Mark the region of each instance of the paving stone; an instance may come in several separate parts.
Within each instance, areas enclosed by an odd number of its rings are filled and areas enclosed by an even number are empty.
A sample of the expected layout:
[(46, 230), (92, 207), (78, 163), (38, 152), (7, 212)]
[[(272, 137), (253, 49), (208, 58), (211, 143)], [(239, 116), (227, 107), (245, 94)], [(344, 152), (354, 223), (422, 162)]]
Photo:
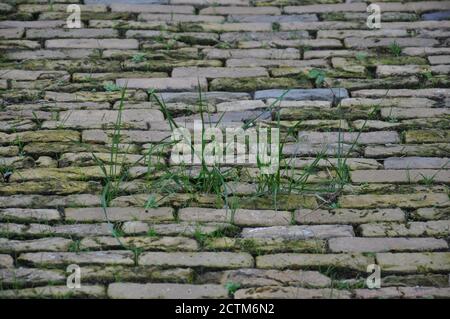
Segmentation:
[(439, 274), (419, 274), (415, 275), (394, 275), (384, 276), (382, 279), (382, 287), (391, 286), (409, 286), (434, 287), (432, 286), (441, 287), (448, 287), (448, 276)]
[(199, 10), (199, 14), (204, 15), (234, 15), (238, 14), (251, 15), (262, 15), (260, 14), (269, 15), (277, 15), (281, 14), (281, 9), (274, 7), (219, 7), (214, 6)]
[(397, 221), (401, 222), (405, 220), (405, 214), (401, 209), (395, 208), (393, 209), (374, 209), (370, 210), (366, 209), (361, 210), (351, 209), (335, 209), (330, 211), (324, 210), (313, 210), (301, 209), (296, 212), (295, 221), (301, 224), (358, 224), (370, 222)]
[(244, 77), (249, 77), (268, 76), (267, 71), (263, 68), (195, 68), (191, 68), (188, 67), (184, 68), (175, 68), (172, 72), (172, 77), (195, 77), (211, 79), (222, 77), (237, 77), (235, 78)]
[(308, 289), (296, 287), (285, 287), (267, 286), (269, 287), (264, 287), (244, 289), (240, 289), (236, 291), (235, 295), (234, 295), (236, 299), (279, 299), (349, 299), (351, 296), (350, 292), (344, 290), (322, 289)]
[[(57, 122), (57, 124), (65, 127), (84, 128), (94, 128), (113, 127), (119, 113), (115, 110), (73, 110), (69, 111), (64, 111), (60, 113), (61, 121)], [(123, 110), (121, 114), (122, 122), (125, 126), (126, 122), (131, 124), (135, 123), (146, 123), (154, 121), (163, 121), (163, 115), (161, 111), (155, 110), (129, 109), (131, 110)]]
[(2, 70), (2, 73), (0, 74), (0, 78), (14, 80), (24, 80), (31, 81), (41, 79), (49, 79), (62, 78), (60, 77), (66, 78), (70, 75), (64, 71), (36, 71), (14, 70)]
[(350, 237), (354, 236), (353, 229), (351, 226), (343, 225), (319, 225), (315, 226), (277, 226), (261, 228), (244, 228), (242, 232), (242, 238), (280, 238), (292, 240), (301, 240), (314, 238), (315, 239), (325, 239), (337, 237)]
[(340, 143), (357, 144), (386, 144), (391, 143), (393, 144), (401, 142), (397, 132), (382, 131), (376, 132), (363, 133), (343, 132), (342, 133), (334, 132), (330, 133), (326, 132), (308, 132), (300, 131), (298, 136), (299, 140), (305, 143), (318, 144), (335, 143), (342, 142)]
[(261, 14), (255, 15), (239, 14), (234, 15), (230, 15), (227, 17), (227, 21), (232, 22), (248, 23), (259, 22), (281, 23), (282, 22), (317, 22), (318, 18), (316, 14), (300, 14), (278, 15), (263, 15)]
[(112, 4), (110, 7), (112, 12), (121, 12), (144, 13), (158, 13), (181, 14), (194, 14), (194, 7), (190, 6), (184, 6), (164, 5), (160, 5), (130, 4), (125, 4), (119, 3), (121, 4)]
[(395, 237), (402, 236), (439, 236), (441, 237), (448, 236), (450, 232), (450, 220), (435, 220), (437, 221), (417, 222), (412, 222), (405, 224), (386, 223), (382, 223), (366, 224), (360, 225), (360, 231), (363, 236), (373, 237), (386, 236), (391, 236)]
[(340, 207), (345, 208), (359, 208), (363, 209), (370, 208), (396, 207), (407, 208), (419, 208), (433, 206), (448, 206), (449, 204), (445, 194), (437, 193), (430, 193), (428, 194), (404, 194), (374, 195), (345, 195), (340, 197), (339, 202)]
[(260, 100), (245, 100), (243, 101), (223, 102), (216, 105), (217, 111), (218, 112), (243, 111), (241, 110), (252, 110), (257, 109), (266, 108), (266, 105)]
[(450, 95), (450, 91), (447, 89), (433, 88), (428, 89), (398, 89), (390, 90), (386, 94), (386, 90), (359, 90), (352, 93), (352, 97), (378, 98), (389, 97), (416, 97), (423, 98), (440, 99), (446, 97)]
[(179, 284), (146, 284), (124, 283), (111, 283), (108, 288), (108, 297), (115, 299), (196, 299), (217, 298), (224, 299), (228, 297), (228, 292), (225, 287), (218, 285), (201, 285)]
[(325, 240), (312, 239), (310, 240), (287, 240), (280, 238), (238, 238), (222, 237), (220, 238), (215, 238), (207, 239), (204, 244), (204, 249), (212, 251), (221, 250), (225, 250), (238, 251), (243, 250), (249, 252), (249, 253), (260, 254), (264, 252), (268, 253), (283, 252), (307, 252), (322, 253), (326, 252)]
[(55, 237), (53, 238), (46, 238), (34, 240), (28, 240), (24, 241), (20, 240), (9, 240), (4, 238), (0, 238), (0, 251), (10, 253), (30, 252), (37, 251), (64, 251), (68, 250), (72, 241), (67, 239)]
[[(204, 92), (202, 95), (202, 100), (206, 101), (213, 104), (238, 100), (246, 100), (250, 99), (250, 95), (248, 93), (238, 92)], [(188, 92), (176, 92), (164, 93), (164, 92), (158, 95), (167, 103), (172, 103), (181, 102), (197, 104), (199, 99), (198, 93)]]
[(71, 253), (73, 252), (57, 253), (44, 252), (38, 253), (27, 253), (21, 254), (18, 258), (18, 262), (40, 266), (54, 266), (70, 264), (86, 265), (93, 264), (132, 265), (134, 264), (132, 252), (124, 251), (99, 251), (97, 252), (89, 252)]
[(160, 237), (156, 236), (152, 237), (121, 237), (120, 241), (113, 237), (105, 236), (101, 237), (91, 237), (82, 239), (80, 243), (81, 249), (95, 250), (98, 249), (119, 249), (123, 247), (122, 245), (126, 245), (128, 247), (134, 247), (145, 250), (172, 251), (197, 251), (199, 246), (195, 240), (184, 237)]
[(0, 39), (17, 39), (22, 37), (24, 33), (24, 29), (22, 28), (16, 28), (12, 29), (0, 29)]
[(26, 34), (26, 39), (38, 39), (69, 38), (111, 38), (118, 37), (118, 33), (117, 30), (111, 29), (67, 29), (63, 30), (59, 29), (44, 29), (40, 28), (38, 29), (27, 29)]
[(291, 221), (291, 213), (286, 211), (256, 210), (237, 209), (236, 211), (221, 209), (193, 208), (183, 208), (178, 213), (178, 218), (183, 221), (196, 222), (231, 222), (240, 226), (264, 226), (285, 225), (289, 225)]
[(9, 255), (4, 254), (0, 254), (0, 269), (7, 268), (13, 268), (14, 266), (14, 262), (13, 258)]
[(383, 165), (385, 169), (444, 169), (449, 168), (449, 158), (422, 157), (407, 157), (399, 158), (395, 157), (391, 157), (384, 160)]
[(436, 12), (426, 13), (422, 15), (422, 20), (428, 21), (431, 20), (438, 20), (436, 21), (444, 20), (448, 20), (450, 17), (450, 11), (444, 11), (442, 12)]
[(0, 291), (0, 298), (11, 299), (24, 299), (35, 298), (39, 299), (46, 298), (106, 298), (105, 287), (101, 286), (88, 285), (84, 285), (79, 289), (70, 289), (65, 285), (63, 286), (53, 286), (39, 287), (22, 289), (16, 290), (18, 289), (6, 290)]
[(298, 50), (291, 48), (287, 49), (251, 49), (247, 50), (229, 49), (204, 49), (203, 52), (208, 59), (226, 59), (233, 58), (237, 59), (242, 58), (271, 59), (277, 60), (286, 59), (300, 59), (300, 54)]
[(410, 214), (413, 219), (422, 220), (433, 220), (446, 219), (450, 219), (450, 208), (420, 208)]
[(351, 178), (353, 182), (358, 183), (372, 182), (373, 183), (406, 183), (411, 182), (415, 183), (420, 182), (443, 183), (448, 183), (450, 180), (450, 171), (444, 170), (422, 170), (409, 169), (405, 170), (357, 170), (351, 172)]
[(32, 268), (27, 268), (19, 267), (21, 268), (0, 269), (0, 279), (3, 285), (8, 286), (34, 286), (45, 285), (50, 282), (55, 283), (62, 283), (66, 281), (66, 276), (62, 271), (58, 270), (48, 270)]
[(109, 221), (126, 221), (130, 220), (153, 221), (168, 221), (173, 220), (173, 209), (164, 207), (160, 208), (150, 208), (146, 209), (142, 208), (135, 208), (131, 207), (127, 208), (113, 207), (107, 207), (106, 212), (100, 207), (96, 207), (92, 208), (69, 208), (65, 209), (65, 218), (67, 221), (86, 222), (94, 222), (105, 221), (106, 217), (105, 212)]
[(365, 149), (365, 156), (375, 158), (383, 158), (393, 156), (404, 156), (409, 157), (413, 156), (426, 157), (430, 156), (434, 157), (444, 157), (448, 155), (448, 149), (450, 144), (442, 143), (436, 143), (434, 144), (428, 144), (420, 145), (422, 144), (413, 145), (415, 144), (403, 145), (377, 146), (367, 146)]
[(426, 252), (424, 253), (377, 253), (376, 256), (377, 262), (385, 272), (394, 273), (437, 272), (448, 272), (450, 265), (450, 253), (446, 252)]
[(203, 78), (186, 77), (184, 78), (165, 78), (143, 79), (138, 78), (138, 79), (129, 78), (125, 79), (117, 79), (116, 84), (121, 87), (133, 89), (133, 88), (152, 89), (159, 91), (173, 92), (174, 91), (191, 91), (206, 90), (207, 86), (206, 80)]
[(292, 285), (304, 287), (317, 288), (329, 287), (331, 284), (331, 279), (324, 275), (316, 271), (288, 270), (274, 270), (252, 269), (243, 269), (219, 272), (210, 272), (203, 275), (200, 281), (211, 282), (224, 285), (230, 282), (240, 283), (240, 288), (268, 286), (277, 286)]
[(421, 298), (425, 299), (436, 298), (447, 298), (450, 294), (450, 288), (441, 288), (419, 287), (401, 287), (395, 288), (387, 287), (374, 290), (366, 289), (356, 289), (355, 294), (356, 298), (363, 299), (393, 298), (398, 299), (403, 298), (407, 299), (411, 298), (412, 299)]
[(27, 209), (39, 207), (75, 207), (96, 206), (100, 206), (100, 198), (96, 195), (88, 194), (84, 194), (80, 193), (82, 194), (78, 194), (63, 196), (59, 196), (55, 195), (51, 196), (47, 195), (22, 195), (0, 196), (0, 208), (7, 208), (12, 206), (22, 208), (27, 208)]
[(344, 89), (334, 89), (333, 87), (332, 91), (328, 89), (313, 89), (305, 90), (293, 89), (288, 92), (281, 90), (271, 90), (255, 91), (255, 99), (267, 99), (271, 98), (276, 99), (283, 97), (283, 100), (297, 100), (301, 101), (304, 100), (313, 101), (317, 100), (330, 101), (334, 101), (335, 97), (340, 98), (348, 98), (348, 92)]
[[(304, 39), (309, 39), (310, 37), (308, 31), (273, 32), (275, 31), (262, 31), (252, 32), (247, 29), (237, 32), (225, 32), (220, 34), (220, 40), (227, 42), (252, 41), (272, 41), (276, 39), (279, 40), (287, 40), (295, 38)], [(268, 19), (277, 19), (283, 16), (249, 16), (254, 18), (258, 18), (268, 17)]]
[(139, 256), (139, 265), (169, 267), (178, 267), (176, 266), (186, 267), (224, 268), (227, 269), (252, 267), (254, 263), (253, 258), (251, 255), (244, 253), (218, 252), (179, 253), (179, 252), (170, 253), (154, 252), (149, 253), (144, 253)]
[(351, 12), (355, 11), (358, 12), (362, 11), (366, 11), (366, 5), (362, 3), (350, 3), (348, 4), (329, 4), (325, 6), (323, 5), (317, 5), (295, 6), (286, 6), (283, 10), (284, 12), (289, 14), (296, 13), (316, 13), (337, 12), (342, 11)]
[(328, 241), (330, 251), (334, 253), (347, 252), (379, 252), (402, 251), (427, 251), (447, 249), (448, 245), (445, 240), (432, 238), (333, 238)]
[(365, 271), (367, 266), (374, 263), (374, 258), (365, 256), (361, 254), (274, 254), (270, 255), (265, 255), (256, 257), (256, 264), (257, 268), (270, 269), (295, 269), (308, 268), (333, 267), (337, 269), (346, 269), (356, 271)]
[(61, 220), (61, 216), (57, 209), (30, 209), (12, 208), (7, 209), (0, 209), (0, 219), (8, 221), (46, 221), (48, 222)]

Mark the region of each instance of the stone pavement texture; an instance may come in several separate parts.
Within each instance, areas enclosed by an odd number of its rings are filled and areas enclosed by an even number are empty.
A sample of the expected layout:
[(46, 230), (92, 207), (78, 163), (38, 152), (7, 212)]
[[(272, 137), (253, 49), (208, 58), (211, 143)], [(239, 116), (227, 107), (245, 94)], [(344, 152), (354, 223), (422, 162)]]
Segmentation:
[[(382, 29), (368, 29), (365, 1), (313, 0), (53, 0), (5, 0), (0, 7), (0, 298), (450, 298), (450, 206), (449, 195), (450, 173), (450, 1), (380, 1)], [(233, 174), (226, 179), (235, 206), (230, 207), (227, 195), (177, 188), (169, 195), (153, 184), (163, 173), (177, 168), (163, 149), (157, 165), (143, 155), (172, 135), (167, 116), (159, 107), (154, 94), (164, 100), (175, 122), (188, 128), (201, 118), (200, 91), (211, 122), (237, 127), (256, 117), (257, 127), (280, 126), (287, 143), (281, 151), (291, 174), (307, 176), (302, 189), (280, 195), (274, 208), (271, 194), (254, 197), (261, 176), (255, 165), (228, 165)], [(81, 10), (81, 29), (66, 28), (67, 4), (79, 3)], [(369, 263), (381, 266), (381, 289), (368, 289), (365, 283)], [(81, 289), (66, 288), (67, 265), (76, 264), (81, 267)], [(102, 199), (109, 177), (120, 182), (103, 209)], [(121, 116), (120, 144), (114, 141), (117, 116)], [(112, 169), (117, 163), (111, 156), (113, 147), (120, 154), (121, 170)], [(196, 170), (189, 171), (195, 186)]]

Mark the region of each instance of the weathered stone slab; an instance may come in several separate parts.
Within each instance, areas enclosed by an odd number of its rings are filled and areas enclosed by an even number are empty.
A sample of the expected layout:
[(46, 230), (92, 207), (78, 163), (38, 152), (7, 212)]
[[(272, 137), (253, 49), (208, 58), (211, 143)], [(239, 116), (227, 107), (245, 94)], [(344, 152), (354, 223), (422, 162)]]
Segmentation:
[(61, 220), (61, 216), (57, 209), (30, 209), (12, 208), (7, 209), (0, 209), (0, 220), (7, 221), (57, 221)]
[(432, 144), (425, 144), (421, 145), (419, 144), (382, 146), (367, 146), (365, 149), (365, 156), (368, 157), (375, 158), (395, 156), (405, 156), (409, 157), (413, 156), (428, 157), (444, 157), (448, 156), (450, 148), (450, 144), (444, 143), (436, 143)]
[(409, 183), (425, 182), (432, 183), (446, 183), (450, 182), (450, 170), (433, 170), (429, 169), (427, 170), (423, 169), (419, 170), (413, 169), (408, 169), (406, 170), (356, 170), (351, 172), (351, 180), (356, 183)]
[(244, 228), (242, 232), (242, 238), (279, 238), (291, 240), (320, 239), (325, 239), (337, 237), (354, 237), (353, 227), (345, 225), (318, 225), (316, 226), (277, 226), (261, 228)]
[(211, 79), (223, 77), (232, 78), (247, 77), (251, 77), (268, 76), (268, 73), (265, 68), (215, 68), (182, 67), (178, 68), (174, 68), (172, 72), (172, 77), (183, 77), (185, 78), (194, 77)]
[(376, 256), (377, 262), (385, 272), (394, 273), (415, 273), (420, 272), (424, 273), (433, 272), (448, 272), (450, 269), (450, 253), (446, 252), (431, 252), (427, 253), (377, 253)]
[[(233, 42), (252, 41), (273, 41), (274, 39), (283, 40), (287, 40), (295, 38), (302, 39), (309, 39), (310, 37), (307, 31), (276, 32), (272, 31), (260, 31), (256, 32), (250, 31), (248, 29), (238, 32), (225, 32), (220, 34), (220, 40), (223, 41), (233, 43)], [(271, 19), (277, 19), (283, 16), (267, 16)], [(259, 18), (262, 16), (251, 16), (254, 18)], [(245, 60), (250, 60), (249, 58)]]
[(325, 289), (308, 289), (296, 287), (283, 287), (270, 286), (266, 287), (253, 288), (245, 289), (238, 289), (234, 295), (235, 299), (351, 299), (351, 293), (345, 290)]
[[(250, 99), (250, 94), (241, 92), (203, 92), (201, 98), (204, 103), (210, 103), (214, 104), (238, 100), (246, 100)], [(167, 103), (173, 103), (182, 102), (191, 104), (195, 104), (199, 102), (199, 97), (198, 93), (190, 92), (172, 92), (168, 93), (162, 93), (158, 95)]]
[[(113, 110), (73, 110), (69, 111), (64, 111), (60, 113), (60, 117), (62, 120), (58, 122), (60, 126), (66, 127), (83, 128), (96, 128), (113, 127), (116, 122), (119, 111)], [(138, 123), (149, 123), (153, 121), (160, 121), (164, 120), (162, 112), (158, 110), (150, 109), (132, 109), (128, 110), (122, 110), (121, 117), (123, 125)]]
[(65, 208), (65, 219), (69, 221), (86, 222), (92, 222), (105, 221), (106, 218), (111, 221), (125, 221), (132, 220), (151, 221), (155, 222), (162, 221), (168, 221), (173, 220), (173, 209), (169, 207), (153, 208), (146, 208), (129, 207), (125, 208), (117, 207), (108, 207), (105, 212), (102, 207), (95, 207), (91, 208)]
[(282, 11), (278, 8), (274, 7), (220, 7), (213, 6), (200, 10), (199, 15), (235, 15), (239, 14), (248, 15), (280, 15)]
[(144, 14), (139, 14), (138, 19), (140, 21), (153, 21), (176, 22), (182, 22), (180, 23), (186, 22), (209, 23), (221, 23), (225, 21), (225, 18), (221, 16), (212, 16), (184, 14), (150, 14), (142, 13)]
[(391, 157), (384, 160), (383, 165), (385, 169), (443, 169), (450, 168), (450, 158), (421, 157), (405, 157), (399, 158), (395, 157)]
[(450, 130), (444, 130), (433, 129), (429, 130), (409, 130), (404, 133), (405, 143), (412, 143), (410, 144), (416, 143), (420, 144), (421, 143), (450, 143)]
[(50, 286), (40, 287), (21, 289), (6, 290), (0, 291), (0, 298), (11, 299), (24, 299), (35, 298), (39, 299), (46, 298), (106, 298), (105, 287), (102, 286), (84, 285), (79, 289), (70, 289), (65, 285), (63, 286)]
[(38, 29), (27, 29), (26, 34), (27, 39), (37, 39), (72, 38), (111, 38), (118, 37), (118, 30), (103, 28), (105, 29), (93, 29), (95, 28), (87, 29), (44, 29), (40, 28)]
[(281, 30), (285, 31), (304, 30), (313, 30), (311, 31), (320, 30), (326, 30), (349, 29), (356, 29), (360, 28), (360, 24), (355, 22), (351, 22), (329, 21), (319, 21), (317, 22), (284, 22), (280, 23)]
[(110, 266), (106, 265), (96, 266), (83, 266), (82, 271), (83, 280), (90, 282), (117, 282), (117, 274), (120, 274), (121, 281), (126, 282), (146, 282), (150, 281), (161, 282), (165, 282), (188, 283), (193, 281), (194, 271), (188, 268), (159, 269), (155, 267), (143, 267), (135, 266), (135, 267), (115, 265)]
[(21, 268), (0, 269), (0, 280), (3, 285), (10, 286), (14, 285), (19, 286), (25, 286), (46, 285), (50, 282), (55, 283), (62, 283), (66, 281), (66, 276), (62, 271), (58, 270), (48, 270), (32, 268)]
[(296, 212), (295, 219), (297, 223), (304, 224), (358, 224), (370, 222), (395, 221), (399, 221), (400, 222), (405, 221), (405, 213), (399, 207), (394, 209), (374, 209), (370, 210), (366, 209), (361, 210), (351, 209), (335, 209), (330, 211), (324, 210), (313, 210), (301, 209)]
[(268, 107), (260, 100), (244, 100), (242, 101), (223, 102), (216, 105), (217, 111), (217, 112), (221, 112), (240, 111), (251, 110), (264, 108)]
[(379, 195), (342, 195), (339, 200), (340, 207), (345, 208), (362, 208), (360, 209), (373, 208), (398, 207), (405, 208), (417, 208), (433, 206), (441, 207), (450, 205), (447, 195), (442, 193), (427, 193), (423, 194), (401, 194)]
[(380, 299), (393, 298), (398, 299), (402, 298), (407, 299), (420, 299), (449, 298), (450, 294), (450, 288), (419, 287), (400, 287), (396, 288), (390, 287), (385, 287), (378, 289), (355, 289), (355, 297), (359, 299)]
[(200, 279), (201, 282), (212, 282), (224, 285), (230, 282), (239, 283), (241, 288), (268, 286), (278, 286), (291, 285), (304, 287), (319, 288), (327, 287), (331, 285), (331, 279), (328, 277), (316, 271), (288, 270), (281, 271), (277, 270), (249, 269), (238, 269), (240, 270), (235, 270), (219, 272), (210, 272), (203, 275)]
[(199, 246), (195, 240), (184, 237), (160, 237), (156, 236), (148, 237), (121, 237), (120, 241), (116, 238), (109, 236), (101, 236), (97, 237), (91, 237), (82, 239), (80, 243), (80, 248), (83, 249), (94, 250), (119, 249), (124, 246), (137, 248), (145, 250), (166, 251), (194, 251), (198, 250)]
[(69, 195), (65, 196), (33, 195), (18, 195), (4, 196), (0, 197), (0, 207), (3, 208), (13, 207), (26, 208), (28, 209), (33, 208), (37, 208), (64, 207), (71, 206), (69, 207), (74, 207), (97, 206), (101, 205), (99, 196), (97, 195), (79, 193), (81, 194)]
[(202, 51), (208, 59), (228, 59), (233, 58), (237, 59), (242, 58), (271, 59), (277, 60), (288, 59), (300, 59), (300, 54), (299, 50), (291, 48), (287, 49), (250, 49), (246, 50), (230, 49), (205, 49)]
[(356, 91), (352, 93), (352, 97), (378, 98), (393, 97), (415, 97), (435, 99), (441, 99), (450, 96), (450, 89), (440, 88), (431, 88), (429, 89), (393, 89), (388, 91), (379, 89), (380, 90), (362, 90)]
[(371, 132), (367, 133), (355, 132), (312, 132), (300, 131), (298, 137), (301, 142), (315, 144), (337, 143), (358, 144), (378, 144), (399, 143), (400, 139), (397, 132), (385, 131)]
[(435, 220), (437, 221), (417, 222), (412, 222), (405, 224), (386, 223), (382, 223), (366, 224), (360, 225), (360, 231), (363, 236), (371, 237), (388, 236), (398, 237), (401, 236), (437, 236), (444, 237), (450, 235), (450, 220)]
[(13, 28), (9, 29), (0, 29), (0, 39), (16, 39), (21, 38), (24, 33), (24, 29), (22, 28)]
[(290, 90), (287, 93), (286, 90), (271, 90), (255, 91), (255, 99), (267, 99), (271, 98), (283, 100), (303, 100), (312, 101), (319, 100), (328, 101), (332, 101), (336, 98), (340, 99), (343, 98), (348, 98), (348, 94), (347, 90), (343, 89), (338, 89), (333, 88), (332, 90), (328, 89), (310, 89), (304, 90), (296, 89)]
[(450, 219), (450, 208), (434, 208), (428, 207), (430, 208), (420, 208), (416, 210), (417, 211), (411, 213), (411, 217), (414, 219), (419, 220), (433, 220), (446, 219)]
[(220, 285), (201, 285), (179, 284), (148, 284), (126, 283), (111, 283), (108, 288), (108, 297), (115, 299), (206, 299), (217, 298), (224, 299), (228, 297), (228, 292), (226, 288)]
[(32, 224), (28, 225), (18, 224), (8, 224), (0, 224), (0, 231), (12, 235), (17, 235), (19, 236), (24, 235), (29, 236), (43, 235), (47, 236), (51, 235), (56, 236), (78, 237), (91, 236), (103, 236), (112, 234), (112, 230), (109, 224), (104, 223), (102, 224), (80, 224), (66, 225), (52, 226), (44, 224)]
[(340, 12), (362, 12), (366, 11), (366, 5), (363, 3), (348, 3), (344, 4), (331, 4), (323, 5), (319, 4), (315, 5), (290, 6), (284, 7), (283, 12), (288, 14), (297, 13), (317, 13)]
[(300, 14), (278, 15), (264, 15), (260, 14), (256, 15), (239, 14), (234, 15), (230, 15), (227, 17), (227, 21), (232, 22), (246, 23), (265, 22), (273, 23), (292, 22), (317, 22), (318, 18), (316, 14)]
[(51, 238), (46, 238), (34, 240), (24, 240), (26, 241), (18, 240), (9, 240), (4, 238), (0, 238), (0, 251), (10, 253), (30, 252), (37, 251), (50, 251), (54, 252), (59, 251), (67, 251), (73, 241), (63, 238), (53, 237)]
[(18, 258), (19, 262), (29, 264), (40, 266), (54, 266), (70, 264), (74, 263), (79, 265), (98, 264), (123, 265), (134, 265), (133, 253), (128, 251), (99, 251), (95, 252), (90, 252), (70, 253), (72, 252), (56, 253), (45, 252), (37, 253), (27, 253), (21, 254)]
[(329, 240), (329, 248), (332, 253), (349, 252), (379, 252), (402, 251), (430, 251), (435, 250), (448, 249), (448, 245), (445, 240), (432, 238), (356, 238), (334, 238)]
[(167, 253), (159, 252), (153, 252), (149, 253), (144, 253), (139, 256), (139, 265), (151, 266), (172, 267), (182, 266), (183, 267), (194, 267), (217, 268), (226, 268), (230, 269), (237, 268), (253, 267), (254, 261), (252, 256), (246, 253), (217, 252), (180, 253), (182, 252)]
[(374, 263), (374, 258), (362, 255), (363, 254), (274, 254), (270, 255), (265, 255), (256, 257), (256, 264), (257, 268), (270, 269), (295, 269), (308, 268), (331, 267), (343, 270), (366, 271), (367, 265)]
[(0, 269), (5, 268), (13, 268), (14, 266), (14, 262), (13, 258), (9, 255), (4, 254), (0, 254)]
[(422, 118), (437, 117), (446, 116), (450, 115), (450, 110), (447, 108), (399, 108), (393, 107), (391, 108), (381, 108), (381, 114), (382, 118), (395, 119), (401, 119)]
[(116, 39), (112, 38), (110, 39), (69, 39), (47, 40), (45, 42), (45, 47), (51, 49), (68, 48), (77, 49), (75, 48), (84, 49), (138, 49), (139, 45), (138, 41), (134, 39)]
[(66, 21), (64, 20), (46, 20), (28, 21), (6, 20), (2, 21), (0, 21), (0, 28), (55, 28), (62, 27), (66, 25)]
[(231, 222), (237, 225), (244, 226), (266, 226), (285, 225), (289, 225), (291, 220), (291, 213), (286, 211), (258, 210), (254, 210), (238, 209), (234, 211), (230, 210), (222, 209), (194, 208), (182, 208), (178, 213), (179, 219), (183, 221), (196, 222)]
[(0, 74), (0, 78), (4, 79), (32, 81), (40, 79), (68, 79), (69, 75), (66, 71), (36, 71), (20, 70), (16, 70), (10, 69), (12, 70), (2, 70), (2, 73)]
[(197, 92), (200, 88), (203, 92), (207, 90), (207, 83), (205, 78), (183, 77), (185, 78), (152, 78), (148, 79), (140, 78), (124, 78), (116, 80), (116, 84), (121, 87), (126, 88), (135, 89), (133, 88), (150, 89), (154, 89), (157, 91), (167, 92), (186, 91)]
[(404, 108), (413, 107), (423, 107), (421, 108), (431, 107), (435, 106), (436, 102), (430, 99), (424, 98), (398, 98), (380, 99), (358, 98), (350, 98), (348, 99), (343, 99), (341, 102), (341, 106), (371, 106), (375, 105), (383, 107), (390, 107), (392, 106)]
[(153, 13), (186, 14), (193, 14), (195, 11), (194, 7), (190, 6), (174, 5), (160, 5), (130, 4), (125, 4), (119, 3), (121, 4), (112, 4), (110, 7), (112, 12), (120, 12), (149, 13)]

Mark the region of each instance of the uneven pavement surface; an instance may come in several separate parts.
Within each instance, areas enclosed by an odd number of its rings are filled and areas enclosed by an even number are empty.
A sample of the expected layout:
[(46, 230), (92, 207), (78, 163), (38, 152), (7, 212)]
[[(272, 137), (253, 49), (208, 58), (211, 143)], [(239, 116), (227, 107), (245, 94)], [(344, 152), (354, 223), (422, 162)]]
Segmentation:
[[(318, 0), (140, 0), (126, 1), (104, 0), (2, 0), (0, 10), (0, 298), (72, 297), (81, 298), (449, 298), (450, 174), (450, 78), (450, 1), (381, 2), (381, 29), (368, 29), (365, 1)], [(171, 193), (154, 181), (176, 167), (167, 149), (160, 149), (156, 165), (144, 155), (172, 135), (168, 114), (181, 126), (192, 129), (194, 121), (206, 116), (210, 122), (234, 128), (249, 122), (259, 127), (279, 127), (286, 141), (281, 154), (290, 159), (287, 180), (295, 180), (294, 175), (307, 177), (292, 183), (295, 190), (279, 194), (274, 206), (273, 193), (255, 196), (262, 178), (255, 165), (221, 165), (231, 173), (226, 177), (227, 192), (215, 193), (210, 189), (175, 187), (197, 179), (195, 167), (187, 178), (178, 179), (176, 173), (166, 181), (175, 185)], [(81, 10), (81, 28), (67, 28), (67, 5), (79, 3)], [(69, 264), (81, 266), (81, 288), (71, 289), (66, 286)], [(381, 266), (381, 289), (369, 289), (366, 284), (370, 264)]]

